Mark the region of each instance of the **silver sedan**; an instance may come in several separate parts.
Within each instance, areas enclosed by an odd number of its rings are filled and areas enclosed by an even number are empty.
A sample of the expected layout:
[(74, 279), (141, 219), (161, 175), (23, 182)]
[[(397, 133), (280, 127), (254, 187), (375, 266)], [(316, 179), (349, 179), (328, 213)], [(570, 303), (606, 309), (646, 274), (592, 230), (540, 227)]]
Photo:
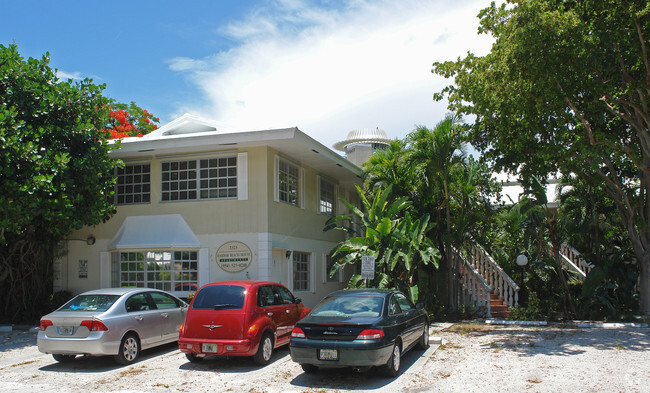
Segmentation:
[(178, 340), (180, 327), (183, 322), (188, 305), (181, 300), (166, 292), (149, 288), (107, 288), (83, 293), (77, 296), (55, 311), (42, 317), (40, 321), (40, 329), (37, 336), (37, 343), (39, 351), (53, 355), (54, 359), (60, 362), (70, 361), (78, 355), (113, 355), (117, 361), (123, 364), (129, 364), (135, 361), (142, 350)]

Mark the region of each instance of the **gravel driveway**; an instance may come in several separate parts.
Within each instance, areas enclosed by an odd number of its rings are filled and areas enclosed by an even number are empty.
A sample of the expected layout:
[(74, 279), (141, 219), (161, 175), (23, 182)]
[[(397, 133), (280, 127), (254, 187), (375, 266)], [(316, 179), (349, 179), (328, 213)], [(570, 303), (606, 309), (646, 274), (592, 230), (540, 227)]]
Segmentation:
[(247, 359), (211, 359), (199, 364), (189, 363), (173, 344), (143, 352), (141, 360), (132, 366), (119, 366), (110, 358), (78, 358), (70, 364), (58, 364), (50, 355), (40, 354), (35, 345), (36, 333), (27, 331), (0, 332), (0, 392), (79, 392), (84, 391), (119, 392), (166, 391), (179, 392), (330, 392), (343, 391), (366, 392), (587, 392), (650, 392), (650, 330), (646, 328), (579, 328), (472, 325), (455, 325), (442, 331), (434, 331), (450, 325), (441, 324), (433, 327), (432, 335), (442, 338), (442, 345), (434, 344), (426, 351), (412, 350), (404, 356), (401, 374), (394, 380), (382, 377), (375, 369), (360, 375), (349, 370), (331, 369), (312, 375), (304, 374), (299, 366), (292, 362), (286, 347), (277, 351), (270, 365), (260, 368)]

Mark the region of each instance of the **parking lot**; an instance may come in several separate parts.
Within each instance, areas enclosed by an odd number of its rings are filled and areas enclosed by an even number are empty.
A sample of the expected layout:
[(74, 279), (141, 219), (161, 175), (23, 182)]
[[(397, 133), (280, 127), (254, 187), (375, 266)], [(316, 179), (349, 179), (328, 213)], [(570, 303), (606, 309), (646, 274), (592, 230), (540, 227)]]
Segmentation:
[(541, 392), (647, 392), (650, 385), (650, 332), (649, 328), (604, 328), (493, 326), (474, 324), (468, 328), (456, 325), (440, 332), (441, 324), (433, 328), (433, 336), (442, 337), (443, 345), (432, 344), (427, 351), (413, 350), (404, 355), (401, 374), (395, 379), (385, 378), (375, 370), (360, 374), (347, 370), (330, 369), (307, 375), (290, 359), (288, 348), (278, 349), (267, 367), (258, 367), (249, 359), (236, 358), (207, 360), (197, 364), (192, 363), (172, 344), (143, 352), (140, 360), (131, 366), (119, 366), (110, 357), (94, 358), (79, 357), (69, 364), (58, 364), (51, 356), (37, 352), (35, 332), (21, 331), (0, 334), (0, 392), (88, 392), (163, 392), (378, 392)]
[(174, 343), (142, 352), (141, 360), (130, 366), (120, 366), (110, 357), (78, 357), (71, 363), (57, 363), (51, 356), (40, 353), (35, 346), (36, 336), (33, 332), (15, 331), (2, 337), (0, 357), (0, 391), (7, 392), (37, 391), (41, 392), (116, 391), (124, 392), (141, 391), (223, 392), (310, 392), (343, 390), (380, 392), (385, 391), (403, 391), (403, 387), (423, 372), (423, 368), (438, 346), (432, 344), (427, 351), (411, 350), (402, 358), (402, 373), (395, 380), (384, 377), (377, 369), (361, 374), (345, 369), (331, 369), (308, 375), (303, 372), (299, 365), (291, 361), (287, 345), (277, 350), (268, 366), (259, 368), (248, 358), (208, 359), (200, 363), (190, 363)]

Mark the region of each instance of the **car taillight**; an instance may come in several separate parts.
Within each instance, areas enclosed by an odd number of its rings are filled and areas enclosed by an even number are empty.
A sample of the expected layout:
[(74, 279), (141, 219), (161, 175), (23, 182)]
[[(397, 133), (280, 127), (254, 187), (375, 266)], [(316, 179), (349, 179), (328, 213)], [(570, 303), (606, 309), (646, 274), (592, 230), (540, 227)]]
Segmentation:
[(81, 322), (80, 326), (84, 326), (88, 328), (89, 331), (106, 331), (108, 330), (107, 326), (100, 321), (98, 320), (85, 320)]
[(53, 322), (49, 320), (41, 320), (40, 323), (40, 327), (39, 325), (40, 331), (45, 331), (48, 326), (52, 326), (53, 324)]
[(356, 338), (356, 340), (376, 340), (381, 338), (385, 335), (383, 330), (375, 329), (364, 329)]
[(306, 338), (306, 336), (304, 332), (301, 328), (297, 327), (295, 327), (292, 332), (291, 335), (292, 338)]
[(179, 330), (179, 337), (182, 336), (183, 332), (183, 330), (184, 324), (181, 324)]
[(250, 337), (254, 337), (257, 333), (259, 328), (257, 324), (254, 324), (250, 326), (247, 332), (247, 336)]

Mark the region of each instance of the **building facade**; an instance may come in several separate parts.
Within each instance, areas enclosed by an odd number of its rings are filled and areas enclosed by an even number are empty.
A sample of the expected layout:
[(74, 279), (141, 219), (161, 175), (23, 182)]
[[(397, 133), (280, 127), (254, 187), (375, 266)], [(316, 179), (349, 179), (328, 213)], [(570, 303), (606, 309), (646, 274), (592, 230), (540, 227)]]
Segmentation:
[(256, 279), (276, 281), (286, 285), (310, 307), (330, 292), (344, 287), (351, 272), (344, 271), (330, 278), (327, 270), (332, 266), (327, 254), (345, 237), (341, 231), (323, 231), (325, 222), (332, 216), (343, 212), (339, 197), (354, 202), (357, 196), (354, 186), (361, 183), (362, 171), (356, 166), (296, 128), (239, 132), (224, 131), (214, 122), (187, 114), (140, 138), (125, 138), (111, 154), (125, 163), (116, 173), (115, 203), (118, 212), (105, 223), (77, 231), (66, 242), (66, 254), (55, 262), (54, 291), (64, 289), (76, 293), (97, 288), (127, 286), (157, 287), (183, 297), (205, 283), (233, 279)]

